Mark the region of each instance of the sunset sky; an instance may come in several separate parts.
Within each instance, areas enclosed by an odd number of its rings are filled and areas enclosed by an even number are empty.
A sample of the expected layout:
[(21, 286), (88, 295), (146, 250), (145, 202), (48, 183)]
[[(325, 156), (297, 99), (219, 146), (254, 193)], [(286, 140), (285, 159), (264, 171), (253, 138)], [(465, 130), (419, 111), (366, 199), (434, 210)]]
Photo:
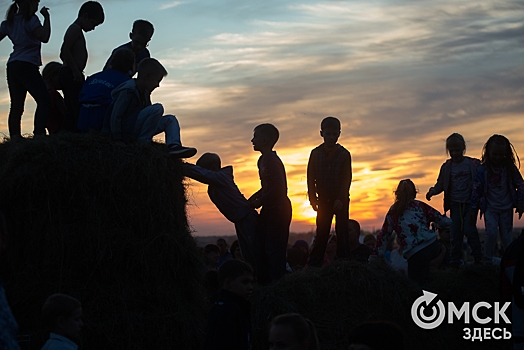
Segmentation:
[[(152, 55), (165, 65), (169, 73), (151, 99), (163, 104), (167, 113), (176, 114), (181, 124), (183, 144), (199, 149), (193, 163), (203, 152), (217, 152), (225, 165), (233, 165), (238, 186), (247, 198), (260, 187), (256, 164), (259, 153), (254, 152), (250, 142), (253, 128), (260, 123), (271, 122), (282, 132), (276, 148), (287, 169), (289, 193), (293, 206), (292, 232), (313, 231), (315, 214), (307, 201), (306, 168), (310, 150), (322, 142), (319, 132), (320, 121), (327, 115), (337, 116), (343, 124), (339, 142), (351, 152), (353, 161), (350, 216), (359, 221), (365, 230), (378, 229), (393, 199), (392, 192), (400, 179), (411, 178), (419, 188), (421, 199), (436, 179), (440, 165), (447, 159), (444, 139), (453, 132), (461, 133), (467, 141), (467, 155), (480, 157), (483, 144), (494, 132), (507, 136), (520, 154), (524, 155), (524, 5), (521, 0), (359, 1), (273, 1), (207, 0), (166, 2), (155, 0), (101, 0), (106, 14), (106, 21), (93, 32), (85, 33), (90, 58), (85, 73), (90, 75), (101, 70), (112, 49), (126, 42), (134, 19), (147, 19), (155, 25), (155, 33), (149, 47)], [(224, 218), (207, 198), (206, 187), (189, 181), (189, 219), (195, 235), (235, 234), (233, 225)], [(82, 1), (42, 0), (40, 4), (50, 8), (52, 31), (50, 43), (42, 45), (43, 64), (58, 59), (59, 49), (67, 26), (74, 21)], [(8, 97), (4, 66), (13, 47), (7, 37), (0, 44), (0, 133), (7, 134)], [(23, 120), (23, 133), (32, 132), (34, 103), (29, 96)], [(442, 211), (441, 195), (429, 203)], [(2, 0), (2, 13), (12, 2)], [(515, 218), (515, 226), (523, 225)]]

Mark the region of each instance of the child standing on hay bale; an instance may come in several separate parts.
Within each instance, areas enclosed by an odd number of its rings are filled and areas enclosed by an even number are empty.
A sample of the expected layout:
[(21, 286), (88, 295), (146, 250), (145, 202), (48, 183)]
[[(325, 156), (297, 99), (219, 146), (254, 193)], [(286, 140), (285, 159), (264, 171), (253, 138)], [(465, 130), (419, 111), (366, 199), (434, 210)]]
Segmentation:
[(180, 127), (177, 118), (173, 115), (164, 115), (164, 107), (158, 103), (152, 104), (150, 95), (159, 86), (161, 81), (168, 73), (158, 60), (151, 58), (147, 58), (142, 61), (138, 67), (138, 75), (136, 79), (132, 79), (118, 86), (112, 93), (113, 101), (108, 110), (104, 124), (104, 131), (109, 132), (113, 140), (119, 142), (130, 142), (134, 141), (151, 142), (153, 137), (158, 134), (164, 132), (169, 153), (179, 158), (189, 158), (196, 154), (196, 148), (182, 147), (180, 136)]
[(206, 340), (203, 348), (204, 350), (227, 349), (251, 349), (251, 338), (250, 299), (253, 288), (253, 270), (248, 263), (237, 260), (227, 260), (220, 268), (218, 274), (218, 278), (222, 288), (215, 303), (212, 308), (209, 316)]
[(82, 88), (85, 78), (83, 72), (87, 63), (88, 55), (85, 38), (83, 32), (87, 32), (91, 31), (104, 22), (105, 16), (101, 4), (95, 1), (87, 1), (81, 6), (76, 20), (68, 28), (64, 36), (63, 42), (60, 51), (60, 57), (63, 62), (63, 66), (59, 75), (59, 81), (62, 87), (65, 103), (69, 112), (64, 122), (62, 129), (67, 131), (76, 132), (80, 107), (80, 103), (78, 101), (79, 93)]
[[(208, 184), (208, 196), (222, 214), (230, 221), (234, 223), (237, 236), (242, 253), (244, 257), (250, 264), (255, 265), (254, 252), (254, 244), (255, 232), (258, 219), (258, 213), (249, 204), (247, 200), (234, 182), (233, 170), (232, 166), (221, 167), (221, 159), (217, 154), (211, 153), (205, 153), (197, 160), (196, 165), (184, 163), (184, 172), (186, 176), (203, 183)], [(223, 239), (224, 248), (227, 253), (227, 243)]]
[(513, 207), (521, 218), (524, 211), (524, 181), (517, 166), (517, 161), (520, 168), (520, 162), (517, 154), (513, 146), (505, 136), (495, 134), (489, 138), (484, 146), (481, 162), (473, 185), (471, 202), (472, 214), (470, 219), (473, 223), (476, 219), (476, 212), (479, 208), (484, 217), (485, 225), (484, 259), (486, 263), (491, 264), (495, 262), (493, 257), (499, 231), (502, 247), (506, 250), (512, 240), (513, 222)]
[(35, 100), (37, 104), (34, 120), (34, 135), (45, 135), (46, 120), (49, 112), (50, 99), (45, 84), (38, 67), (42, 65), (41, 58), (41, 43), (48, 43), (50, 36), (51, 28), (48, 8), (43, 7), (40, 11), (44, 18), (43, 26), (36, 15), (39, 2), (32, 0), (15, 0), (6, 13), (6, 20), (0, 24), (0, 41), (8, 36), (13, 44), (13, 51), (8, 59), (6, 73), (11, 104), (8, 119), (8, 126), (11, 139), (21, 139), (21, 120), (23, 113), (26, 96), (28, 92)]
[[(441, 167), (436, 184), (427, 191), (426, 198), (429, 202), (433, 196), (444, 192), (444, 212), (450, 211), (450, 216), (452, 221), (451, 230), (451, 242), (450, 263), (453, 268), (458, 268), (462, 262), (462, 253), (463, 237), (466, 236), (476, 263), (482, 263), (482, 257), (481, 246), (478, 232), (475, 223), (469, 219), (471, 210), (471, 195), (472, 185), (477, 173), (477, 168), (480, 164), (480, 160), (465, 156), (466, 144), (463, 136), (457, 133), (453, 133), (446, 139), (446, 149), (450, 157)], [(476, 211), (474, 214), (476, 219)]]
[[(149, 21), (143, 20), (137, 20), (133, 23), (132, 30), (129, 34), (131, 41), (116, 48), (112, 52), (103, 69), (104, 71), (111, 68), (114, 68), (112, 60), (116, 52), (121, 49), (131, 50), (135, 57), (137, 67), (143, 59), (150, 58), (150, 53), (147, 48), (154, 32), (154, 27)], [(130, 76), (133, 76), (135, 72), (132, 69)]]
[(269, 332), (269, 350), (278, 349), (314, 350), (320, 349), (316, 331), (314, 324), (308, 319), (297, 313), (290, 313), (277, 316), (272, 320)]
[(80, 132), (87, 132), (91, 130), (97, 131), (101, 131), (103, 126), (105, 115), (108, 108), (112, 101), (112, 91), (121, 84), (131, 79), (135, 69), (135, 55), (131, 50), (125, 49), (119, 49), (112, 57), (111, 68), (95, 74), (87, 78), (79, 94), (79, 101), (82, 105), (80, 109), (78, 124), (78, 128)]
[(430, 262), (438, 256), (440, 252), (440, 246), (438, 242), (436, 233), (429, 228), (432, 222), (442, 225), (449, 225), (452, 221), (430, 206), (415, 199), (417, 191), (413, 182), (409, 179), (401, 180), (395, 192), (395, 202), (388, 211), (382, 227), (378, 235), (376, 249), (379, 255), (383, 256), (387, 248), (387, 245), (394, 231), (397, 233), (398, 242), (408, 263), (408, 277), (422, 285), (426, 280), (429, 274)]
[(52, 294), (45, 302), (42, 309), (42, 317), (45, 324), (50, 332), (50, 337), (43, 346), (41, 350), (77, 350), (80, 339), (80, 332), (83, 325), (82, 318), (82, 311), (81, 304), (77, 299), (65, 294)]
[(349, 192), (352, 179), (351, 156), (349, 151), (337, 143), (341, 130), (341, 124), (337, 118), (329, 116), (322, 120), (320, 134), (325, 141), (311, 152), (307, 168), (307, 179), (309, 200), (313, 210), (317, 211), (315, 244), (310, 254), (308, 266), (321, 266), (330, 233), (333, 216), (336, 216), (335, 228), (337, 239), (337, 258), (345, 259), (349, 257), (350, 250), (348, 229), (349, 207)]
[(279, 130), (273, 124), (261, 124), (254, 128), (254, 135), (252, 139), (253, 149), (262, 153), (257, 163), (261, 185), (261, 189), (252, 195), (248, 201), (253, 208), (261, 208), (256, 236), (256, 244), (257, 250), (256, 254), (257, 263), (256, 267), (259, 274), (259, 280), (262, 284), (277, 280), (284, 276), (286, 269), (286, 253), (289, 234), (289, 226), (291, 222), (292, 212), (291, 202), (287, 196), (287, 182), (285, 169), (281, 160), (273, 149), (279, 137)]

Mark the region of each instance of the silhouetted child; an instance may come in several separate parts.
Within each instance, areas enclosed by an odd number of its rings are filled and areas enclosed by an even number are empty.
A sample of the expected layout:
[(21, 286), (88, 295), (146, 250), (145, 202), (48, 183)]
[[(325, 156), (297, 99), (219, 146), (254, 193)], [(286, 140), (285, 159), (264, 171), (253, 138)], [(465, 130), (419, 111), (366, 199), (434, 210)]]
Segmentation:
[(164, 115), (164, 108), (160, 103), (151, 104), (150, 94), (157, 88), (167, 72), (160, 62), (152, 58), (147, 58), (142, 61), (138, 67), (138, 75), (136, 79), (132, 79), (115, 88), (112, 93), (113, 101), (107, 112), (103, 130), (110, 133), (113, 141), (133, 142), (131, 141), (152, 142), (152, 137), (165, 131), (165, 140), (169, 153), (180, 158), (189, 158), (196, 154), (196, 148), (182, 147), (180, 136), (180, 128), (177, 118), (173, 115)]
[(83, 32), (87, 32), (91, 31), (104, 22), (104, 12), (101, 4), (95, 1), (86, 1), (80, 8), (77, 18), (68, 28), (64, 36), (63, 42), (60, 51), (60, 57), (63, 63), (59, 76), (59, 80), (63, 93), (68, 112), (62, 130), (76, 132), (77, 128), (80, 105), (78, 101), (79, 93), (83, 86), (85, 78), (83, 72), (87, 63), (88, 55), (85, 38)]
[(272, 350), (283, 349), (306, 350), (318, 350), (320, 347), (315, 327), (313, 323), (308, 319), (297, 313), (289, 313), (277, 316), (272, 320), (269, 331), (269, 349)]
[[(197, 160), (196, 165), (184, 163), (184, 174), (189, 177), (203, 183), (208, 184), (208, 196), (222, 214), (230, 221), (234, 223), (237, 236), (244, 257), (250, 264), (255, 265), (254, 252), (254, 246), (255, 232), (258, 219), (258, 214), (249, 204), (247, 200), (234, 182), (233, 170), (232, 166), (221, 167), (221, 159), (217, 154), (211, 153), (205, 153)], [(221, 251), (221, 259), (223, 254), (227, 258), (227, 242), (222, 239), (219, 243), (225, 247)]]
[(8, 126), (11, 139), (21, 139), (21, 120), (23, 113), (26, 96), (28, 92), (35, 100), (37, 104), (34, 119), (33, 135), (45, 135), (46, 122), (49, 111), (50, 99), (43, 79), (38, 68), (42, 65), (41, 58), (41, 44), (49, 41), (51, 28), (48, 8), (43, 7), (40, 11), (44, 18), (43, 26), (36, 15), (39, 2), (31, 0), (16, 0), (9, 8), (6, 14), (6, 19), (0, 24), (0, 41), (8, 36), (13, 44), (13, 50), (7, 62), (6, 74), (11, 104), (8, 119)]
[(44, 323), (50, 332), (50, 336), (42, 348), (42, 350), (77, 350), (80, 339), (80, 332), (83, 326), (82, 317), (82, 312), (81, 303), (76, 299), (68, 295), (62, 294), (52, 294), (45, 302), (42, 308), (42, 316)]
[[(351, 260), (363, 263), (368, 263), (369, 257), (373, 250), (374, 249), (366, 245), (360, 243), (359, 238), (361, 234), (361, 227), (357, 220), (349, 219), (348, 224), (349, 233), (350, 241), (350, 249), (349, 260)], [(369, 236), (374, 237), (371, 235), (367, 235)]]
[(291, 203), (287, 195), (287, 182), (285, 169), (281, 160), (273, 149), (279, 137), (278, 129), (273, 124), (261, 124), (254, 128), (254, 135), (251, 141), (255, 151), (260, 151), (261, 155), (257, 162), (261, 184), (261, 189), (252, 195), (248, 200), (252, 208), (262, 208), (260, 212), (259, 223), (257, 230), (256, 241), (257, 252), (255, 253), (257, 261), (256, 267), (259, 274), (259, 280), (262, 284), (279, 279), (285, 274), (286, 266), (286, 252), (292, 213)]
[(253, 288), (253, 270), (248, 263), (232, 259), (225, 262), (220, 268), (218, 274), (218, 278), (222, 288), (215, 303), (211, 309), (208, 321), (207, 334), (203, 350), (229, 349), (251, 349), (251, 331), (250, 308), (249, 300), (251, 296)]
[(404, 333), (398, 324), (386, 321), (369, 321), (356, 326), (351, 333), (349, 337), (349, 350), (362, 350), (366, 349), (373, 350), (405, 350)]
[(204, 248), (204, 257), (205, 269), (206, 271), (213, 270), (217, 270), (217, 268), (220, 256), (220, 249), (217, 245), (213, 244), (207, 244)]
[(63, 64), (53, 61), (45, 65), (42, 72), (42, 76), (46, 85), (49, 96), (51, 101), (48, 115), (46, 125), (49, 134), (55, 134), (59, 132), (62, 126), (64, 118), (67, 112), (64, 100), (62, 96), (58, 90), (62, 90), (58, 80), (58, 76)]
[(516, 165), (520, 163), (518, 156), (512, 145), (506, 137), (495, 134), (489, 138), (483, 148), (482, 159), (473, 185), (471, 202), (472, 210), (471, 221), (475, 222), (478, 208), (484, 216), (486, 234), (484, 244), (484, 258), (486, 263), (493, 263), (493, 256), (499, 231), (503, 248), (507, 249), (512, 240), (513, 222), (513, 209), (515, 207), (520, 219), (524, 210), (524, 181)]
[(338, 243), (337, 252), (338, 258), (348, 258), (350, 248), (348, 230), (349, 206), (349, 191), (352, 179), (351, 154), (344, 147), (337, 143), (341, 130), (341, 124), (337, 118), (329, 116), (322, 120), (320, 134), (325, 141), (312, 151), (308, 162), (307, 173), (308, 195), (311, 206), (317, 212), (315, 246), (311, 249), (308, 266), (321, 266), (331, 228), (333, 216), (336, 216), (335, 229)]
[[(433, 196), (444, 192), (444, 212), (450, 211), (450, 216), (452, 221), (451, 232), (451, 249), (450, 256), (451, 260), (450, 264), (455, 268), (460, 267), (462, 256), (462, 250), (463, 238), (465, 235), (472, 250), (472, 254), (476, 262), (481, 263), (482, 259), (481, 245), (478, 232), (475, 223), (470, 220), (471, 212), (471, 195), (472, 185), (477, 173), (477, 168), (480, 164), (480, 160), (465, 156), (466, 144), (463, 136), (457, 133), (453, 133), (446, 139), (446, 149), (450, 157), (441, 167), (436, 184), (427, 191), (426, 198), (429, 202)], [(476, 218), (476, 212), (474, 214)]]
[[(135, 56), (136, 66), (138, 66), (141, 61), (146, 58), (150, 58), (150, 53), (147, 48), (148, 44), (151, 39), (154, 32), (154, 28), (152, 24), (145, 20), (137, 20), (133, 23), (132, 30), (129, 34), (131, 41), (118, 47), (112, 51), (111, 55), (107, 61), (103, 69), (104, 70), (111, 68), (112, 64), (112, 59), (114, 55), (118, 50), (123, 48), (131, 50)], [(134, 75), (135, 71), (133, 68), (130, 72), (130, 76)]]
[(101, 131), (103, 126), (105, 116), (108, 108), (112, 101), (112, 91), (121, 84), (131, 79), (129, 71), (134, 71), (135, 63), (135, 57), (133, 52), (128, 49), (121, 49), (116, 51), (112, 57), (111, 68), (95, 74), (87, 78), (79, 94), (79, 101), (81, 104), (78, 125), (79, 132), (86, 132), (90, 130)]
[[(218, 268), (224, 262), (232, 258), (231, 252), (228, 250), (229, 246), (225, 239), (224, 238), (221, 238), (217, 239), (217, 245), (220, 249), (220, 258), (218, 264)], [(202, 164), (202, 163), (203, 162), (199, 163)]]
[(430, 262), (438, 256), (440, 252), (440, 246), (438, 242), (436, 233), (430, 229), (430, 223), (445, 224), (449, 225), (451, 220), (430, 206), (423, 202), (416, 200), (417, 191), (413, 182), (409, 179), (405, 179), (400, 181), (395, 193), (395, 202), (389, 210), (385, 218), (384, 223), (378, 235), (377, 240), (376, 250), (381, 257), (387, 249), (387, 245), (394, 231), (397, 232), (397, 239), (404, 256), (408, 262), (408, 277), (412, 279), (420, 284), (424, 284), (429, 274)]

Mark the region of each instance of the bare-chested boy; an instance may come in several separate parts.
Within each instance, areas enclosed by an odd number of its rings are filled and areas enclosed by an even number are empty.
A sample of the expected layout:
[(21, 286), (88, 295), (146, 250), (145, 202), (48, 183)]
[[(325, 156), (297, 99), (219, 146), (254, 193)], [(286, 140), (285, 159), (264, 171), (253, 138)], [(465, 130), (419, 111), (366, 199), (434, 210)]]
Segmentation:
[(66, 131), (76, 131), (80, 105), (78, 101), (78, 95), (83, 85), (85, 78), (83, 72), (86, 66), (88, 56), (85, 38), (83, 32), (88, 32), (93, 30), (104, 21), (104, 12), (101, 4), (95, 1), (87, 1), (80, 8), (77, 19), (68, 28), (65, 34), (60, 53), (60, 57), (63, 62), (63, 66), (59, 74), (59, 81), (62, 87), (65, 103), (68, 110), (62, 129)]

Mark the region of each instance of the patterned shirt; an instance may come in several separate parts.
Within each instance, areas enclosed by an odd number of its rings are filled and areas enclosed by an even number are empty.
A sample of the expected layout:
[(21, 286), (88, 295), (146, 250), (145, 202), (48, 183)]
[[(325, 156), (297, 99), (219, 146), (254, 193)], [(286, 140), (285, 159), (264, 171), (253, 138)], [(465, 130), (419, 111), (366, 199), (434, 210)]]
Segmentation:
[(381, 230), (378, 235), (377, 240), (377, 251), (379, 255), (383, 255), (387, 248), (387, 244), (391, 238), (393, 231), (397, 232), (397, 239), (400, 246), (406, 259), (412, 256), (412, 255), (437, 239), (435, 232), (430, 229), (430, 223), (433, 222), (446, 226), (451, 224), (451, 219), (444, 216), (438, 211), (425, 203), (413, 199), (408, 204), (406, 209), (402, 215), (398, 216), (389, 210)]

